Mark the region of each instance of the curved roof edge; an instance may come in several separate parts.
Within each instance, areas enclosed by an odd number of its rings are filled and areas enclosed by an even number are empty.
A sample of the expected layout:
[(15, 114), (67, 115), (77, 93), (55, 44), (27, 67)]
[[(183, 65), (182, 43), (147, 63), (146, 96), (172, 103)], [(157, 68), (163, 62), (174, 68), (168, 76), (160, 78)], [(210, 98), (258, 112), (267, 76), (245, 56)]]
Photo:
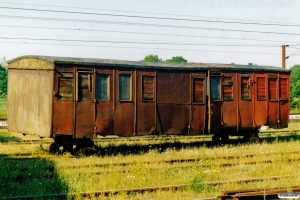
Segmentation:
[(228, 64), (206, 63), (196, 63), (192, 62), (184, 63), (152, 62), (129, 61), (121, 60), (110, 59), (90, 58), (61, 57), (49, 56), (29, 55), (25, 55), (9, 60), (8, 63), (9, 64), (8, 68), (36, 69), (54, 69), (55, 64), (68, 64), (83, 65), (114, 66), (122, 67), (143, 68), (158, 69), (181, 70), (207, 70), (209, 69), (235, 71), (235, 70), (254, 71), (252, 70), (259, 71), (284, 72), (290, 72), (291, 70), (278, 67), (270, 66), (250, 65)]

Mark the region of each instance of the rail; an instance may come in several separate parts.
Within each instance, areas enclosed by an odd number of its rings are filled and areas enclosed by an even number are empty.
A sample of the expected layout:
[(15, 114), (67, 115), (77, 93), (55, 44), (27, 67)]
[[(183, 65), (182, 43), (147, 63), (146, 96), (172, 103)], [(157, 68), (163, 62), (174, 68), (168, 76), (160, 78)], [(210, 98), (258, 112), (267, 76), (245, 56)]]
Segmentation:
[[(67, 198), (79, 196), (88, 198), (92, 197), (103, 196), (110, 196), (120, 194), (131, 194), (148, 192), (163, 191), (168, 191), (172, 190), (174, 191), (191, 186), (188, 184), (180, 184), (176, 185), (158, 186), (151, 187), (133, 188), (123, 189), (105, 190), (88, 192), (72, 193), (52, 194), (38, 195), (22, 196), (4, 197), (3, 199), (33, 199), (40, 198), (38, 199), (57, 198)], [(246, 191), (244, 190), (234, 190), (222, 191), (222, 195), (221, 195), (216, 198), (195, 198), (198, 200), (211, 200), (216, 199), (221, 200), (225, 199), (240, 200), (250, 199), (256, 197), (260, 198), (261, 197), (267, 197), (266, 199), (272, 195), (276, 195), (278, 200), (278, 193), (287, 192), (287, 189), (273, 189), (265, 191), (258, 191), (254, 189)], [(300, 176), (300, 175), (289, 175), (285, 176), (277, 176), (256, 178), (235, 180), (199, 183), (199, 184), (210, 185), (214, 186), (223, 184), (232, 183), (245, 183), (258, 181), (271, 180), (276, 180), (280, 178), (293, 177)], [(294, 193), (300, 191), (300, 186), (295, 186), (290, 188)]]

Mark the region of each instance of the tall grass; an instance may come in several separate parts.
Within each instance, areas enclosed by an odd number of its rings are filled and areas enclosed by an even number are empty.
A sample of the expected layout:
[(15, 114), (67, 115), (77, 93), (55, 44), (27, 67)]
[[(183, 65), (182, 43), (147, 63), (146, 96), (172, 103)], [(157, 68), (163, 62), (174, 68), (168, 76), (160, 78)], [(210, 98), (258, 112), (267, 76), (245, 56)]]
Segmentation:
[(7, 117), (7, 99), (5, 98), (0, 98), (0, 118)]

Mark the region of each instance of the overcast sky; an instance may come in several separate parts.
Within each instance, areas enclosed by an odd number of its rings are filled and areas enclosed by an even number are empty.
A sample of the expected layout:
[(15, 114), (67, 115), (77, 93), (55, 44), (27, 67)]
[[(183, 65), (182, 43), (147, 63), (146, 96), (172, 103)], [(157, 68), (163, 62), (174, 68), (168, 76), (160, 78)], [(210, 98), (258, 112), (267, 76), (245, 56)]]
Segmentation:
[(104, 1), (80, 0), (54, 0), (48, 1), (20, 0), (0, 1), (0, 58), (6, 57), (7, 60), (24, 55), (39, 55), (71, 57), (100, 58), (139, 61), (149, 54), (155, 54), (164, 60), (169, 59), (173, 56), (182, 56), (190, 62), (215, 63), (226, 63), (268, 65), (281, 67), (281, 45), (290, 45), (287, 49), (287, 67), (300, 63), (300, 17), (299, 12), (300, 0), (188, 0), (110, 0)]

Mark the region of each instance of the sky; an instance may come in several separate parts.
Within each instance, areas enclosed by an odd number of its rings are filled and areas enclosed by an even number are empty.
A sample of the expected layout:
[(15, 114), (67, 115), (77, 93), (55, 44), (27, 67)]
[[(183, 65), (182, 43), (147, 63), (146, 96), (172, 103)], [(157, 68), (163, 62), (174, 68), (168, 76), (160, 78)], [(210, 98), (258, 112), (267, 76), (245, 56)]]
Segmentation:
[(19, 56), (30, 55), (113, 59), (137, 61), (141, 60), (147, 55), (152, 54), (157, 55), (164, 60), (177, 56), (181, 56), (190, 62), (236, 64), (255, 64), (281, 67), (282, 59), (282, 45), (289, 45), (286, 49), (286, 64), (287, 68), (300, 63), (300, 17), (299, 12), (300, 4), (299, 0), (206, 0), (115, 0), (103, 1), (89, 0), (82, 1), (76, 0), (54, 0), (48, 1), (26, 0), (0, 0), (0, 57), (9, 60)]

